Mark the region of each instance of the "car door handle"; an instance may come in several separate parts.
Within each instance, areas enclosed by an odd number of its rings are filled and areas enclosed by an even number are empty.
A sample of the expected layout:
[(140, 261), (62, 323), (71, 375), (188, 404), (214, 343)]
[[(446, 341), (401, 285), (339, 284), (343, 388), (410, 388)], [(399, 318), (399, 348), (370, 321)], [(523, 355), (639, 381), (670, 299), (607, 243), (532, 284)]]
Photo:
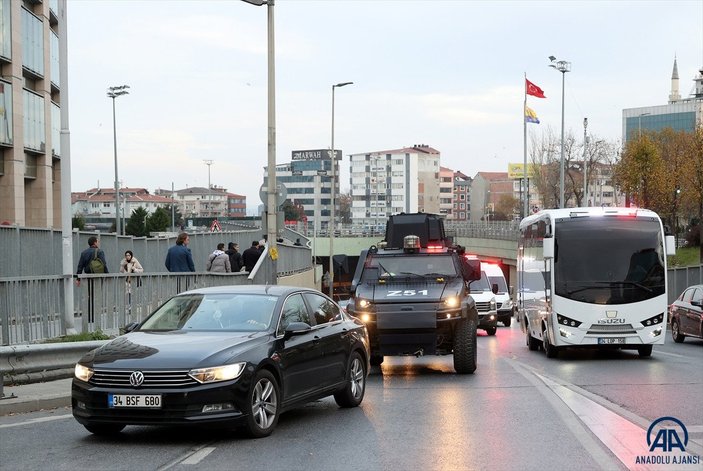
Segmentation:
[(313, 339), (313, 343), (318, 343), (320, 341), (320, 337), (318, 336), (314, 336)]

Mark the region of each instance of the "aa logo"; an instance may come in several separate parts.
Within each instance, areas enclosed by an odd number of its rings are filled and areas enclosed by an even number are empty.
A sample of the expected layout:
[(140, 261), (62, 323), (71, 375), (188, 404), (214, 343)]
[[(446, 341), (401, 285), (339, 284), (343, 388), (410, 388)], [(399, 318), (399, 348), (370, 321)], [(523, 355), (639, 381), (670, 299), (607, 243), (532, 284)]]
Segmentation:
[[(659, 447), (664, 452), (673, 452), (675, 449), (684, 452), (688, 442), (688, 432), (684, 424), (678, 419), (671, 417), (661, 417), (652, 422), (647, 432), (647, 444), (650, 446), (649, 451), (652, 452)], [(667, 422), (666, 426), (661, 426), (654, 435), (656, 425), (663, 422)], [(674, 423), (669, 425), (668, 422)]]

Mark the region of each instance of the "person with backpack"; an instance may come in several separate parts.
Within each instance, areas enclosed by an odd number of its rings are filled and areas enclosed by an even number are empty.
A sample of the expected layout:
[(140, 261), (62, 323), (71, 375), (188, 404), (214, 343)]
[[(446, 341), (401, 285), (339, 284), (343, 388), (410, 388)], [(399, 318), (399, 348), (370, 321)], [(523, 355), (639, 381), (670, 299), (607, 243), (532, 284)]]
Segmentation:
[[(89, 248), (85, 249), (81, 254), (79, 260), (76, 275), (79, 275), (83, 273), (100, 274), (109, 273), (104, 251), (99, 248), (100, 242), (98, 238), (92, 235), (88, 240)], [(80, 287), (81, 278), (76, 278), (76, 285)]]
[[(88, 240), (89, 247), (82, 252), (79, 259), (76, 276), (78, 276), (83, 273), (92, 274), (104, 274), (109, 272), (104, 252), (99, 248), (100, 242), (97, 237), (91, 236)], [(94, 290), (95, 288), (94, 279), (88, 279), (88, 323), (94, 323), (94, 303), (95, 295)], [(75, 286), (80, 287), (81, 283), (81, 279), (77, 277)]]

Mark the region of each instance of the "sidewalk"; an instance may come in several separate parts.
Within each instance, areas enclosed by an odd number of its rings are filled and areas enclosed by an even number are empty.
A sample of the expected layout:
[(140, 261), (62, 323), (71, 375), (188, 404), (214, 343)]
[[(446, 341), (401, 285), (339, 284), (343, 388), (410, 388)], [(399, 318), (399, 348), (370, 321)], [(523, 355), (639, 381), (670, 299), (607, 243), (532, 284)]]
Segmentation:
[(4, 386), (3, 391), (4, 396), (0, 401), (0, 416), (12, 414), (30, 412), (67, 406), (71, 405), (71, 386), (72, 378), (66, 378), (52, 381), (15, 386)]

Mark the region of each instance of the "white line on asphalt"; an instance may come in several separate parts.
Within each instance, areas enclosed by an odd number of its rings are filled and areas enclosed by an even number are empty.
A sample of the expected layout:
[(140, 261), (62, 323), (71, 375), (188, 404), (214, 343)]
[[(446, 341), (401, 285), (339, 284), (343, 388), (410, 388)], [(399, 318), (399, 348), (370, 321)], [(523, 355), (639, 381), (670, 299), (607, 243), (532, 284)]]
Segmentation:
[(44, 417), (32, 419), (26, 421), (15, 423), (5, 424), (1, 424), (0, 428), (7, 428), (21, 426), (26, 425), (63, 419), (73, 417), (72, 414), (67, 414), (63, 415), (53, 416), (48, 417)]
[(661, 350), (656, 350), (654, 354), (657, 355), (666, 355), (679, 358), (689, 358), (683, 355), (667, 352), (659, 351)]
[(182, 461), (182, 464), (187, 465), (193, 465), (197, 464), (217, 448), (213, 447), (205, 447), (190, 456), (186, 459)]
[(604, 451), (598, 442), (573, 413), (545, 384), (536, 377), (536, 373), (529, 367), (517, 361), (506, 359), (513, 368), (535, 386), (553, 408), (564, 423), (595, 461), (599, 469), (621, 469), (620, 464)]

